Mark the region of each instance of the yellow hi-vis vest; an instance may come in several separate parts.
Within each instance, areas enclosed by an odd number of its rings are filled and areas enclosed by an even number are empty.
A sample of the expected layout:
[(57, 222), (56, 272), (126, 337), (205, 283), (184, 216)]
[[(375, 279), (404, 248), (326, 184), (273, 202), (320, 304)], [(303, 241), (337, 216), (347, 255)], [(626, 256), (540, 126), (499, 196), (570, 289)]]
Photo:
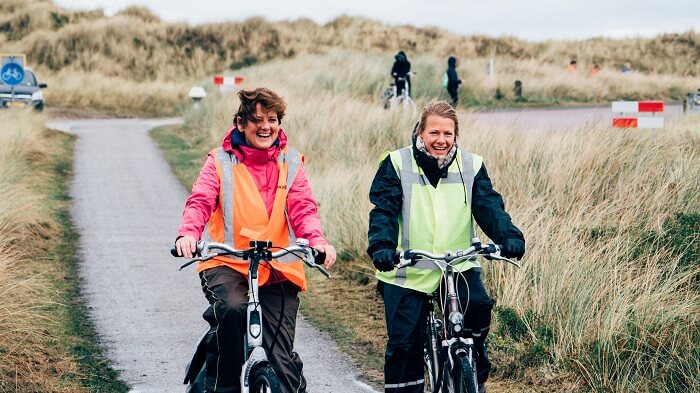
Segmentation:
[[(218, 204), (209, 221), (204, 235), (207, 240), (225, 243), (237, 249), (248, 249), (250, 240), (270, 240), (274, 246), (285, 247), (295, 244), (295, 235), (289, 222), (286, 205), (287, 193), (300, 169), (303, 157), (298, 151), (286, 147), (279, 155), (277, 164), (279, 169), (275, 198), (271, 214), (268, 218), (267, 209), (253, 179), (245, 165), (239, 163), (235, 154), (229, 153), (220, 147), (211, 151), (214, 158), (218, 176), (221, 184)], [(302, 261), (293, 254), (288, 254), (269, 263), (279, 274), (296, 285), (303, 291), (308, 288)], [(249, 262), (232, 256), (220, 256), (198, 264), (198, 272), (217, 266), (227, 266), (247, 277)], [(258, 275), (259, 285), (263, 286), (272, 280), (270, 265), (266, 267), (267, 262), (263, 262)]]
[[(447, 177), (439, 180), (437, 187), (433, 187), (414, 159), (411, 145), (388, 154), (401, 182), (403, 198), (402, 210), (399, 217), (398, 250), (420, 249), (438, 253), (469, 248), (475, 231), (471, 210), (472, 187), (474, 179), (482, 165), (483, 157), (458, 149), (456, 157), (448, 168)], [(376, 272), (377, 280), (426, 293), (432, 293), (439, 287), (441, 272), (434, 262), (422, 261), (413, 266), (388, 272)], [(455, 265), (455, 271), (462, 271), (481, 266), (475, 261), (466, 261)]]

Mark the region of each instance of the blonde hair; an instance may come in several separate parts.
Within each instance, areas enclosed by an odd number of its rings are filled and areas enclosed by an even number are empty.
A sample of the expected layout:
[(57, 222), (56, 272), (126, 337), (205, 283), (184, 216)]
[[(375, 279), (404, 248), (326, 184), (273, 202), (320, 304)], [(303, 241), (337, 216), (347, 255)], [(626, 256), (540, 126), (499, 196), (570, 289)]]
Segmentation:
[(447, 102), (442, 100), (433, 100), (422, 110), (420, 122), (417, 127), (417, 133), (420, 134), (425, 128), (428, 116), (433, 115), (453, 120), (455, 127), (455, 136), (458, 136), (459, 124), (457, 113), (455, 109)]

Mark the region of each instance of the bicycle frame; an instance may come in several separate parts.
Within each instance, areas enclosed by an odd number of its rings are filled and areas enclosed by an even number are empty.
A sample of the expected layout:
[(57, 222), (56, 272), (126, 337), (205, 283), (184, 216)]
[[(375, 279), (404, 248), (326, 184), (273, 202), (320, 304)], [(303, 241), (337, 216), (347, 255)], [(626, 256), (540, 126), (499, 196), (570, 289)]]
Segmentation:
[(400, 101), (404, 106), (408, 106), (412, 104), (412, 100), (410, 96), (410, 85), (408, 82), (408, 76), (414, 73), (410, 73), (405, 77), (397, 77), (397, 82), (404, 82), (404, 87), (402, 93), (399, 97), (398, 92), (398, 85), (393, 83), (393, 94), (390, 100), (390, 108), (395, 109)]
[(260, 307), (259, 296), (258, 267), (261, 260), (268, 261), (272, 259), (271, 254), (266, 248), (272, 245), (267, 242), (263, 242), (251, 241), (251, 245), (255, 247), (250, 258), (248, 278), (248, 289), (247, 322), (245, 348), (246, 360), (243, 364), (240, 379), (242, 393), (248, 393), (250, 389), (250, 380), (253, 370), (269, 363), (266, 352), (263, 347), (262, 320), (263, 322), (262, 308)]

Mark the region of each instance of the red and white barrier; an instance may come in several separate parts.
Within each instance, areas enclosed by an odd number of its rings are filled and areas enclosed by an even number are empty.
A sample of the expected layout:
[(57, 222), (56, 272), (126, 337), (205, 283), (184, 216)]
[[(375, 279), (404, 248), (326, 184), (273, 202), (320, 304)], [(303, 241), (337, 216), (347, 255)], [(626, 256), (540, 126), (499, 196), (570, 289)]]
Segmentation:
[[(664, 101), (616, 101), (612, 103), (612, 112), (619, 113), (650, 113), (654, 114), (663, 112), (665, 108)], [(614, 117), (612, 120), (612, 126), (615, 128), (664, 128), (664, 118), (660, 116), (639, 116), (637, 117)]]
[(233, 77), (216, 76), (214, 79), (214, 84), (219, 86), (220, 92), (229, 91), (235, 91), (240, 84), (244, 81), (244, 77)]

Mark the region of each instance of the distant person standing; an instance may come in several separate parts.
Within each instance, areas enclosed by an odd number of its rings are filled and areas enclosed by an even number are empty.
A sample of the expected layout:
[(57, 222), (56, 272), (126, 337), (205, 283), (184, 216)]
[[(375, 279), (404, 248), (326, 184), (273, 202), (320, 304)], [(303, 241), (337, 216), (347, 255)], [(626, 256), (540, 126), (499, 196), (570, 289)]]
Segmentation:
[(577, 61), (575, 60), (571, 60), (569, 64), (566, 68), (566, 71), (570, 73), (576, 73), (577, 67)]
[(626, 62), (621, 68), (621, 72), (624, 73), (632, 73), (632, 67), (630, 62)]
[(447, 82), (445, 86), (452, 100), (452, 106), (456, 108), (458, 101), (458, 88), (462, 81), (458, 77), (456, 69), (457, 59), (453, 56), (448, 57), (448, 66), (446, 72), (446, 76)]
[(409, 73), (411, 68), (411, 64), (407, 59), (406, 55), (403, 51), (399, 51), (395, 56), (395, 61), (393, 65), (391, 70), (391, 74), (394, 79), (397, 90), (397, 96), (401, 95), (407, 83), (408, 85), (409, 97), (411, 92), (410, 78)]
[(591, 68), (590, 73), (591, 77), (592, 76), (597, 74), (600, 70), (600, 66), (597, 64), (596, 64)]

